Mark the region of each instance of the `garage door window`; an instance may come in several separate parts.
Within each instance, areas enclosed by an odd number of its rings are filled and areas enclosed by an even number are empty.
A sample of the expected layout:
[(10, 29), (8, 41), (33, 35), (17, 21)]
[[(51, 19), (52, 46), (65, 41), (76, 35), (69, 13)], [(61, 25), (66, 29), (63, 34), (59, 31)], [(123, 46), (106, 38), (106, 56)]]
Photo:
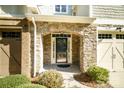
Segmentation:
[(116, 39), (124, 39), (124, 34), (116, 34)]
[(21, 36), (21, 33), (19, 32), (2, 32), (2, 38), (10, 38), (8, 39), (15, 38), (19, 38), (20, 40)]
[(98, 34), (98, 39), (112, 39), (112, 34)]

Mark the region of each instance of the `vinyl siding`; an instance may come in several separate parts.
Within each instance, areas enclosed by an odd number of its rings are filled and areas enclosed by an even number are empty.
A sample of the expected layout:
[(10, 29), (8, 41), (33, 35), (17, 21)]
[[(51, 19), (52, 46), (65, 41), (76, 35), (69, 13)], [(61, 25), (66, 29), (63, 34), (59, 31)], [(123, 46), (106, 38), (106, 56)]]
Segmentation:
[(122, 5), (93, 5), (92, 8), (92, 13), (93, 17), (100, 18), (124, 18), (124, 6)]
[(76, 16), (84, 16), (88, 17), (89, 15), (89, 5), (78, 5), (77, 7)]

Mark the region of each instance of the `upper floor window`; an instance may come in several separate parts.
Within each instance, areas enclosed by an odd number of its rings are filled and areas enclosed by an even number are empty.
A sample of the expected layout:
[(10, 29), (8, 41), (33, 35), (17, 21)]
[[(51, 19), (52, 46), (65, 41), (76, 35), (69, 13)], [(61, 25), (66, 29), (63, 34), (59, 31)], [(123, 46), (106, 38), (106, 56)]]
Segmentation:
[(67, 5), (55, 5), (55, 12), (62, 13), (67, 13), (68, 7)]

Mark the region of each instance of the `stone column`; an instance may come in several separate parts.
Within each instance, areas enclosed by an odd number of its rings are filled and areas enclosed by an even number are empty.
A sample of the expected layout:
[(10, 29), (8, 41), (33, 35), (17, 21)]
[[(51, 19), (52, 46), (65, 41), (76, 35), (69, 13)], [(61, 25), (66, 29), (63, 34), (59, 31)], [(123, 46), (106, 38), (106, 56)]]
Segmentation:
[(96, 47), (97, 47), (96, 40), (96, 27), (91, 25), (90, 25), (86, 27), (82, 30), (82, 34), (80, 38), (80, 70), (83, 72), (85, 72), (88, 68), (89, 67), (95, 64), (96, 64), (97, 56), (96, 57), (97, 52)]
[(90, 66), (91, 66), (96, 64), (97, 56), (96, 57), (97, 53), (96, 46), (97, 48), (96, 39), (96, 27), (91, 25), (90, 25), (84, 29), (84, 33), (83, 44), (83, 54), (84, 52), (83, 57), (83, 67), (85, 72)]
[(83, 56), (84, 58), (83, 53), (83, 35), (81, 35), (80, 38), (80, 69), (82, 73), (84, 71), (83, 64)]
[(26, 31), (22, 32), (22, 40), (21, 44), (22, 42), (21, 53), (21, 74), (28, 76), (26, 77), (31, 77), (31, 65), (30, 60), (31, 62), (30, 57), (30, 32)]

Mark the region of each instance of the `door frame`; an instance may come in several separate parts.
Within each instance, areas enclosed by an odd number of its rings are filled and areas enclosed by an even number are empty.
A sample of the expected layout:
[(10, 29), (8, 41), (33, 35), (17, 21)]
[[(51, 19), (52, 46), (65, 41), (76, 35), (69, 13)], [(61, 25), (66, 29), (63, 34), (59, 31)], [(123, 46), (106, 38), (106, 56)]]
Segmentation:
[[(51, 64), (72, 64), (72, 34), (68, 33), (52, 33), (51, 35)], [(67, 63), (57, 63), (56, 60), (56, 38), (67, 38)], [(66, 34), (71, 36), (69, 37), (53, 37), (52, 35), (54, 34)]]

